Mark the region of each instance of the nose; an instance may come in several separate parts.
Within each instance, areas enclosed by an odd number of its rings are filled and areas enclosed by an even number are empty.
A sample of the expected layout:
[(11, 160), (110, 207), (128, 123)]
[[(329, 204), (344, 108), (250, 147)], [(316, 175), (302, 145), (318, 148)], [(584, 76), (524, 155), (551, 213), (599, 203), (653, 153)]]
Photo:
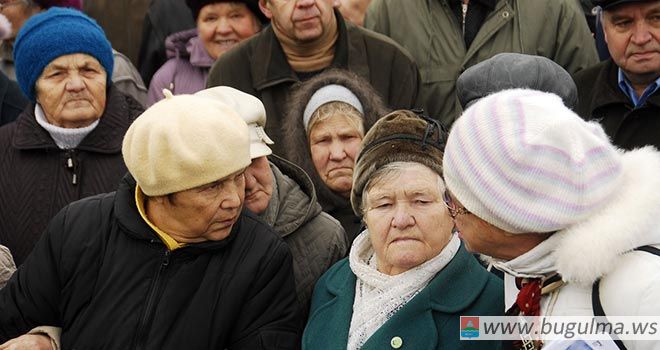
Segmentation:
[(296, 4), (296, 6), (300, 8), (304, 8), (309, 7), (315, 5), (316, 1), (317, 0), (298, 0)]
[(631, 40), (634, 44), (638, 46), (642, 46), (650, 41), (652, 37), (651, 31), (648, 24), (644, 21), (636, 21), (634, 26), (632, 35)]
[(246, 170), (244, 174), (245, 178), (245, 193), (250, 193), (257, 183), (255, 176), (253, 175), (251, 170), (252, 166), (249, 166)]
[(330, 144), (329, 155), (330, 160), (339, 161), (343, 160), (346, 156), (345, 148), (343, 143), (339, 141), (334, 141)]
[(415, 219), (410, 209), (407, 205), (403, 205), (400, 203), (395, 206), (393, 217), (391, 224), (393, 228), (401, 230), (411, 226), (415, 225)]
[(228, 34), (232, 32), (232, 27), (230, 21), (227, 17), (221, 17), (218, 22), (216, 26), (215, 31), (217, 34), (224, 34), (224, 35)]
[(73, 73), (70, 77), (66, 84), (66, 89), (69, 91), (73, 92), (77, 92), (81, 91), (85, 89), (85, 85), (83, 80), (80, 76), (79, 74)]
[(232, 210), (237, 208), (241, 206), (242, 202), (242, 198), (244, 198), (245, 188), (242, 181), (239, 185), (239, 183), (233, 181), (229, 181), (227, 185), (223, 190), (221, 195), (222, 197), (220, 207), (226, 210)]

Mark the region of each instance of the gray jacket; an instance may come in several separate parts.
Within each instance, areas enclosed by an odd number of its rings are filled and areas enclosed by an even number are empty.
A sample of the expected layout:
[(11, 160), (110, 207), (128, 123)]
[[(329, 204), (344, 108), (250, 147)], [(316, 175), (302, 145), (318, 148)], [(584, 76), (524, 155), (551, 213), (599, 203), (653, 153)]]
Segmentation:
[(323, 211), (316, 200), (315, 190), (310, 178), (301, 168), (290, 162), (272, 154), (269, 158), (274, 178), (273, 194), (266, 211), (259, 216), (279, 233), (291, 251), (293, 258), (293, 268), (299, 302), (306, 315), (313, 290), (318, 278), (336, 262), (346, 256), (348, 245), (346, 241), (344, 230), (338, 221)]
[(12, 256), (8, 248), (0, 244), (0, 289), (2, 289), (13, 274), (16, 269), (16, 265), (15, 264)]

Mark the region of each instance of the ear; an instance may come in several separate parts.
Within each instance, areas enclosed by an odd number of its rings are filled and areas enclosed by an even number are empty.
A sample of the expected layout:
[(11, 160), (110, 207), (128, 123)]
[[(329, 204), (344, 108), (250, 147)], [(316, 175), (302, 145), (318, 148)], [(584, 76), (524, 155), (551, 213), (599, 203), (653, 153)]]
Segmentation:
[(271, 11), (269, 8), (268, 0), (259, 0), (258, 5), (259, 3), (259, 7), (262, 12), (267, 18), (272, 19), (272, 15), (273, 16)]

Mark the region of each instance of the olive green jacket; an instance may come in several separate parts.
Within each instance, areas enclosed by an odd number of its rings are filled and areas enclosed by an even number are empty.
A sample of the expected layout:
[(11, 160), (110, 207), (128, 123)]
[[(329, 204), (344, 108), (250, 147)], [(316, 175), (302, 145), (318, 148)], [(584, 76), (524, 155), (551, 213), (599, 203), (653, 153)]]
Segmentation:
[(365, 19), (365, 27), (389, 36), (407, 49), (419, 66), (423, 85), (420, 91), (420, 98), (430, 115), (449, 126), (462, 112), (455, 93), (456, 78), (467, 68), (502, 52), (515, 52), (543, 56), (551, 59), (563, 67), (571, 74), (597, 63), (598, 59), (594, 41), (589, 30), (583, 13), (576, 0), (498, 0), (494, 10), (487, 17), (470, 47), (466, 49), (459, 24), (449, 5), (449, 0), (406, 0), (404, 7), (401, 0), (372, 0)]

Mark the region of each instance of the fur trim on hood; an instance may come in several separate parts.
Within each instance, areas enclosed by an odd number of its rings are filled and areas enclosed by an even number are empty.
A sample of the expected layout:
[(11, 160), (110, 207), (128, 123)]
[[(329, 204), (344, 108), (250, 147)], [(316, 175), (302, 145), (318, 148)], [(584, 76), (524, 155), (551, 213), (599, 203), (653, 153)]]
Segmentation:
[(303, 112), (312, 95), (321, 87), (331, 84), (341, 85), (352, 91), (360, 101), (364, 110), (364, 128), (366, 133), (377, 120), (388, 112), (381, 98), (367, 81), (351, 72), (339, 69), (330, 69), (304, 82), (295, 85), (289, 101), (288, 114), (284, 116), (283, 125), (284, 134), (288, 136), (282, 140), (274, 140), (278, 142), (282, 142), (284, 151), (283, 157), (300, 166), (310, 177), (316, 189), (319, 202), (322, 206), (324, 211), (329, 212), (336, 208), (350, 207), (349, 200), (336, 194), (326, 186), (318, 174), (311, 159), (309, 144), (303, 123)]
[(616, 268), (622, 255), (640, 246), (655, 244), (660, 244), (660, 153), (651, 146), (622, 153), (623, 173), (623, 182), (610, 202), (597, 214), (582, 222), (557, 233), (564, 236), (555, 252), (557, 270), (565, 281), (585, 285), (589, 285), (599, 278), (603, 277)]

